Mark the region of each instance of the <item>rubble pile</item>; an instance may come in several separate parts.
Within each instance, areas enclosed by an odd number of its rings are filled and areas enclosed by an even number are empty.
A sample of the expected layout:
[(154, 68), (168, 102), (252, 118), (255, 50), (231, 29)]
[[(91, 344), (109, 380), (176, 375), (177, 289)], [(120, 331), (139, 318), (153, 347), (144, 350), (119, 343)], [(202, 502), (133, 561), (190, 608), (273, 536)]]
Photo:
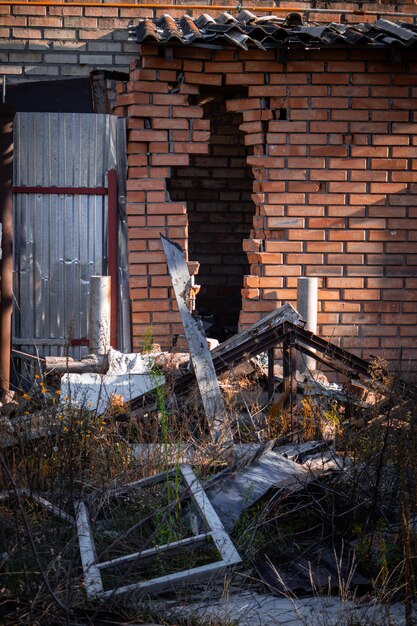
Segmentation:
[[(415, 540), (415, 479), (408, 456), (415, 432), (415, 388), (384, 372), (381, 364), (371, 364), (308, 331), (296, 309), (287, 304), (210, 350), (200, 322), (186, 308), (189, 272), (177, 246), (163, 240), (189, 351), (167, 352), (156, 346), (142, 353), (124, 354), (112, 349), (99, 360), (92, 354), (78, 362), (48, 357), (29, 389), (1, 406), (2, 488), (0, 495), (0, 528), (13, 528), (12, 511), (17, 511), (16, 547), (5, 535), (0, 548), (0, 567), (8, 574), (19, 568), (30, 553), (42, 574), (39, 584), (45, 594), (52, 592), (59, 609), (65, 594), (59, 576), (73, 580), (75, 597), (100, 608), (103, 602), (123, 602), (138, 608), (150, 597), (157, 598), (152, 606), (187, 615), (201, 589), (209, 589), (210, 600), (197, 605), (207, 616), (216, 604), (220, 611), (249, 597), (267, 605), (272, 597), (339, 596), (355, 612), (354, 598), (377, 591), (382, 598), (404, 603), (407, 620), (412, 612), (412, 550), (406, 552)], [(314, 357), (318, 369), (299, 372), (295, 353)], [(10, 588), (0, 616), (20, 614)], [(51, 526), (52, 558), (46, 559), (45, 524)], [(230, 590), (230, 601), (220, 601), (226, 584)], [(27, 543), (21, 539), (23, 530), (31, 529)], [(87, 611), (79, 623), (90, 623)], [(242, 613), (237, 624), (249, 623)], [(339, 382), (328, 382), (336, 371)], [(32, 473), (36, 458), (39, 474)]]

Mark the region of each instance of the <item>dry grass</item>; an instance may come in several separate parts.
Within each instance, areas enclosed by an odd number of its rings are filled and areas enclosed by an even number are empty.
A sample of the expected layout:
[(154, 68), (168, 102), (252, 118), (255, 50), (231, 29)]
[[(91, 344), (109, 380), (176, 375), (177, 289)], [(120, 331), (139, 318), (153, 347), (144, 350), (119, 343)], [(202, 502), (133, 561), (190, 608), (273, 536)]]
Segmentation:
[[(115, 495), (118, 486), (166, 469), (168, 455), (156, 449), (141, 459), (136, 457), (132, 445), (163, 442), (181, 456), (184, 444), (201, 448), (196, 471), (202, 479), (225, 464), (218, 450), (211, 447), (197, 391), (192, 389), (182, 404), (172, 404), (169, 388), (157, 400), (157, 409), (120, 423), (116, 418), (126, 413), (126, 406), (116, 397), (104, 417), (75, 407), (62, 411), (58, 393), (39, 378), (31, 391), (20, 395), (17, 412), (21, 417), (37, 412), (51, 434), (29, 442), (23, 432), (17, 445), (4, 449), (0, 461), (0, 489), (5, 495), (0, 501), (0, 619), (9, 624), (99, 624), (104, 614), (120, 621), (163, 619), (142, 601), (126, 608), (123, 601), (105, 606), (86, 600), (75, 529), (35, 503), (22, 489), (39, 494), (72, 516), (74, 500), (82, 498), (90, 503), (99, 552), (115, 555), (124, 554), (183, 536), (190, 530), (175, 502), (182, 497), (174, 480), (167, 497), (167, 484), (127, 499)], [(248, 570), (259, 556), (277, 554), (284, 545), (306, 546), (318, 540), (354, 542), (358, 567), (370, 576), (372, 596), (387, 602), (398, 599), (405, 603), (407, 626), (412, 625), (411, 607), (416, 595), (416, 567), (417, 473), (415, 462), (417, 423), (414, 404), (393, 393), (367, 411), (306, 395), (290, 416), (286, 410), (270, 411), (260, 377), (232, 372), (222, 377), (221, 383), (236, 442), (252, 443), (278, 437), (282, 442), (295, 439), (289, 432), (295, 428), (300, 442), (321, 437), (324, 427), (333, 425), (339, 451), (353, 459), (350, 471), (291, 498), (271, 497), (244, 514), (233, 535)], [(213, 555), (193, 552), (178, 556), (176, 562), (158, 563), (144, 573), (134, 570), (119, 573), (109, 584), (142, 575), (149, 576), (203, 561)], [(380, 364), (375, 367), (375, 393), (379, 390), (383, 369)], [(255, 588), (264, 589), (255, 574)], [(136, 532), (124, 534), (134, 524)], [(346, 598), (350, 592), (341, 585)]]

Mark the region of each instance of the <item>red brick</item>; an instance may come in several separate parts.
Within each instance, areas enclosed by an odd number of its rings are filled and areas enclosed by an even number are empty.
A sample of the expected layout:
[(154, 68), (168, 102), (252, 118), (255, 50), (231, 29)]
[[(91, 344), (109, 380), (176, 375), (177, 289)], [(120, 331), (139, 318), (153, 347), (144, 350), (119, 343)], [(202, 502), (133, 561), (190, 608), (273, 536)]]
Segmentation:
[(364, 261), (364, 254), (328, 254), (327, 259), (328, 264), (344, 264), (359, 265), (363, 265)]
[(318, 277), (322, 276), (326, 278), (329, 276), (343, 276), (343, 266), (327, 265), (304, 265), (304, 274), (307, 276), (311, 276)]
[(379, 218), (368, 218), (349, 218), (349, 228), (357, 228), (364, 229), (364, 228), (379, 229), (386, 228), (387, 224), (385, 219)]
[(342, 277), (340, 278), (327, 278), (326, 283), (327, 287), (332, 288), (364, 288), (364, 278), (354, 278)]
[(132, 179), (127, 181), (127, 190), (138, 190), (159, 189), (165, 189), (165, 179)]
[(203, 109), (202, 107), (192, 106), (185, 107), (177, 106), (172, 107), (172, 116), (175, 118), (182, 118), (182, 117), (187, 119), (192, 118), (202, 118), (204, 113)]
[(284, 288), (280, 289), (263, 289), (263, 297), (267, 300), (277, 300), (282, 301), (295, 300), (297, 297), (297, 289), (287, 289)]
[(365, 236), (366, 230), (357, 230), (333, 230), (328, 232), (328, 237), (330, 241), (365, 241)]
[(42, 39), (42, 31), (37, 29), (29, 28), (13, 28), (12, 31), (13, 38), (24, 39)]
[(271, 264), (282, 264), (283, 260), (283, 255), (278, 253), (267, 253), (262, 252), (258, 253), (248, 253), (248, 259), (250, 263), (260, 263), (264, 265)]
[(186, 83), (197, 84), (203, 84), (215, 86), (221, 86), (222, 82), (222, 74), (212, 74), (193, 72), (185, 72), (184, 76)]
[(365, 206), (356, 205), (354, 206), (345, 206), (347, 205), (333, 206), (331, 205), (327, 207), (326, 215), (330, 217), (365, 217)]
[(266, 266), (263, 270), (265, 277), (272, 276), (301, 276), (301, 266), (299, 265), (287, 266), (280, 265), (276, 266)]
[(404, 264), (405, 260), (402, 255), (384, 254), (375, 254), (371, 253), (367, 255), (367, 261), (369, 265), (378, 265), (382, 266), (395, 265), (400, 265)]
[(152, 130), (144, 129), (146, 130), (130, 131), (129, 138), (130, 141), (140, 141), (138, 142), (145, 141), (143, 142), (167, 141), (168, 137), (167, 131), (162, 131)]
[(380, 300), (380, 290), (376, 289), (344, 289), (344, 297), (348, 300)]
[(317, 242), (307, 242), (306, 247), (308, 252), (319, 252), (328, 253), (343, 252), (343, 243), (335, 242)]
[(299, 263), (304, 264), (304, 263), (309, 264), (319, 264), (323, 263), (323, 255), (316, 253), (310, 253), (296, 254), (288, 253), (286, 256), (286, 262), (290, 264), (294, 263), (295, 264)]
[(294, 241), (265, 241), (265, 252), (303, 252), (303, 243)]
[(320, 61), (321, 62), (315, 61), (305, 61), (299, 62), (289, 61), (286, 66), (286, 70), (289, 74), (293, 72), (295, 73), (298, 72), (324, 72), (324, 63)]
[(361, 307), (360, 303), (329, 301), (328, 302), (324, 301), (322, 304), (324, 311), (333, 311), (340, 312), (338, 311), (345, 312), (343, 311), (359, 312)]
[(136, 117), (169, 117), (169, 107), (165, 106), (143, 105), (133, 105), (128, 107), (128, 112), (129, 116)]
[[(236, 73), (230, 73), (225, 75), (226, 85), (243, 85), (245, 86), (250, 85), (263, 85), (264, 79), (263, 75), (256, 74)], [(258, 89), (259, 93), (253, 92), (249, 89), (249, 96), (256, 95), (261, 95), (261, 90)]]
[(417, 291), (400, 289), (401, 290), (389, 289), (383, 289), (381, 293), (382, 293), (382, 300), (387, 300), (400, 301), (404, 300), (406, 301), (411, 299), (416, 300), (417, 298)]
[(325, 231), (321, 229), (317, 229), (313, 230), (305, 229), (300, 230), (298, 229), (290, 229), (288, 232), (288, 240), (299, 240), (324, 241), (325, 237)]
[(353, 170), (351, 173), (350, 178), (353, 181), (364, 181), (371, 182), (369, 181), (386, 182), (388, 179), (388, 172), (380, 170), (378, 171), (371, 171), (368, 169), (363, 170), (356, 170), (358, 171)]

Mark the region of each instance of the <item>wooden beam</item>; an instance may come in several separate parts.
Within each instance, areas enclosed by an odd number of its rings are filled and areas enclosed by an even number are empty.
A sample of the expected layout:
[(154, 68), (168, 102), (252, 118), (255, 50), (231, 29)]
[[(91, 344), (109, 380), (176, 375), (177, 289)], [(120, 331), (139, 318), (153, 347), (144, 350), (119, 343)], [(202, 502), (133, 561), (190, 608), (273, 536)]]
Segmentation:
[(180, 246), (161, 235), (162, 243), (178, 306), (189, 348), (190, 355), (213, 442), (222, 446), (229, 447), (233, 445), (233, 437), (213, 362), (202, 326), (192, 315), (188, 308), (188, 302), (192, 284), (184, 253)]

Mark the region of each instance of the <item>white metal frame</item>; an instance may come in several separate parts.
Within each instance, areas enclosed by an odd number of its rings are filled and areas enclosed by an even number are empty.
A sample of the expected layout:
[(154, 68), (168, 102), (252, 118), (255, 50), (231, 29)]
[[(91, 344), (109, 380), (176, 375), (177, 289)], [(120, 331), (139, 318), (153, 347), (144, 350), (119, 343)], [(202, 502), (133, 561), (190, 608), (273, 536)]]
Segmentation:
[[(206, 524), (209, 530), (187, 538), (106, 561), (98, 562), (87, 507), (83, 501), (75, 502), (76, 522), (86, 590), (88, 598), (107, 598), (133, 592), (156, 593), (166, 591), (186, 583), (193, 583), (205, 580), (211, 576), (223, 572), (226, 568), (240, 563), (241, 559), (230, 538), (192, 469), (189, 465), (181, 465), (180, 470), (181, 477), (199, 514)], [(131, 584), (104, 591), (101, 575), (102, 570), (150, 556), (156, 556), (162, 552), (177, 551), (185, 546), (207, 542), (211, 538), (221, 556), (219, 561), (141, 582)], [(123, 490), (141, 487), (145, 487), (162, 482), (167, 479), (167, 472), (162, 473), (124, 486)], [(176, 470), (171, 470), (169, 474), (173, 475)]]

